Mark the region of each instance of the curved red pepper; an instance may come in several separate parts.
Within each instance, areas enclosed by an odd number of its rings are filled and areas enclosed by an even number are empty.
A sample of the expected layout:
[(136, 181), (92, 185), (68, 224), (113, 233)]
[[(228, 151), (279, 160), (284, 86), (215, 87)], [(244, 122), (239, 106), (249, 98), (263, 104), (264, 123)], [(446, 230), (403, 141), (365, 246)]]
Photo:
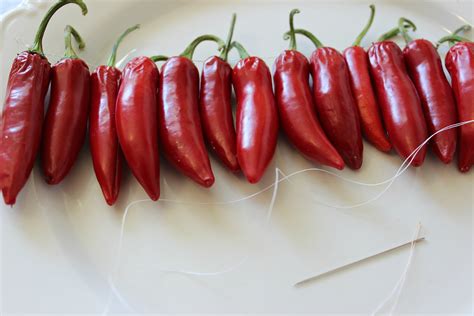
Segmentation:
[(5, 102), (1, 125), (0, 152), (0, 187), (3, 192), (4, 201), (8, 205), (14, 205), (18, 194), (26, 183), (33, 167), (40, 143), (44, 111), (44, 101), (48, 89), (50, 77), (50, 64), (46, 59), (38, 54), (23, 52), (16, 57), (13, 63), (8, 82)]
[(368, 56), (364, 48), (357, 46), (347, 48), (344, 52), (344, 55), (350, 74), (352, 90), (359, 110), (362, 130), (365, 138), (379, 150), (383, 152), (391, 152), (392, 146), (389, 140), (383, 124), (382, 118), (373, 87), (369, 69), (369, 61)]
[[(414, 83), (421, 101), (425, 116), (429, 133), (434, 134), (444, 128), (457, 122), (457, 115), (453, 93), (445, 75), (439, 55), (432, 43), (423, 39), (417, 39), (409, 43), (403, 51), (404, 60), (410, 76)], [(441, 161), (447, 164), (451, 162), (454, 156), (456, 150), (457, 138), (457, 130), (452, 129), (438, 134), (432, 139), (432, 146), (435, 153)]]
[(151, 199), (155, 201), (159, 199), (160, 193), (160, 165), (158, 147), (157, 104), (157, 96), (159, 75), (159, 71), (155, 64), (150, 58), (144, 57), (136, 57), (128, 63), (123, 71), (121, 84), (117, 98), (115, 119), (118, 138), (121, 147), (126, 160), (135, 177), (145, 190)]
[[(374, 79), (375, 88), (388, 134), (393, 146), (399, 155), (405, 159), (415, 151), (427, 138), (427, 129), (420, 101), (415, 87), (408, 74), (403, 58), (403, 54), (398, 45), (390, 41), (386, 41), (373, 44), (368, 51), (371, 68), (371, 72)], [(412, 166), (421, 166), (426, 156), (426, 146), (421, 149), (412, 162)]]
[(214, 56), (205, 61), (202, 71), (200, 97), (200, 113), (204, 134), (210, 146), (227, 168), (233, 172), (238, 172), (240, 169), (237, 158), (236, 147), (236, 135), (234, 126), (231, 100), (232, 88), (232, 68), (226, 61), (216, 56)]
[(199, 71), (192, 61), (192, 57), (197, 46), (204, 41), (213, 41), (219, 44), (221, 50), (225, 45), (222, 40), (212, 35), (204, 35), (195, 39), (180, 56), (170, 58), (163, 64), (161, 73), (159, 95), (159, 111), (160, 139), (165, 155), (170, 163), (182, 173), (204, 187), (209, 188), (214, 184), (215, 179), (211, 167), (204, 140), (199, 114)]
[(9, 76), (3, 111), (0, 124), (0, 188), (3, 194), (4, 200), (7, 205), (14, 205), (19, 193), (24, 186), (32, 170), (40, 145), (44, 112), (44, 104), (50, 80), (51, 67), (43, 52), (42, 39), (49, 21), (56, 11), (70, 3), (77, 4), (82, 10), (83, 15), (87, 14), (87, 6), (80, 0), (72, 0), (68, 1), (59, 1), (50, 8), (44, 18), (36, 34), (34, 48), (27, 52), (20, 53), (14, 60)]
[(245, 176), (250, 183), (254, 184), (259, 182), (273, 158), (276, 149), (278, 133), (278, 118), (272, 86), (272, 80), (269, 68), (262, 59), (255, 57), (249, 57), (247, 53), (240, 44), (235, 42), (232, 44), (239, 49), (242, 58), (233, 69), (233, 74), (232, 78), (237, 101), (236, 127), (237, 135), (237, 154), (239, 163)]
[[(51, 97), (49, 106), (45, 121), (44, 127), (42, 151), (42, 165), (46, 182), (52, 185), (60, 183), (68, 174), (77, 158), (85, 140), (87, 129), (88, 114), (90, 99), (90, 73), (87, 64), (76, 56), (72, 50), (72, 54), (63, 59), (53, 66), (52, 70), (51, 91)], [(70, 44), (70, 37), (72, 33), (80, 43), (81, 41), (74, 29), (69, 26), (65, 29), (69, 34), (69, 46)]]
[(205, 61), (202, 69), (200, 97), (200, 114), (204, 135), (206, 140), (218, 157), (228, 169), (235, 173), (240, 170), (237, 157), (236, 140), (236, 134), (233, 120), (233, 116), (231, 100), (232, 96), (232, 69), (227, 61), (229, 52), (231, 48), (233, 34), (236, 21), (236, 14), (233, 14), (231, 25), (226, 45), (220, 57), (214, 56)]
[(126, 30), (119, 38), (114, 46), (113, 51), (107, 66), (99, 66), (91, 76), (91, 97), (90, 122), (89, 134), (91, 154), (95, 173), (106, 201), (109, 205), (113, 205), (117, 200), (120, 188), (123, 159), (117, 135), (115, 117), (115, 109), (121, 78), (121, 71), (115, 67), (116, 54), (118, 47), (123, 39), (131, 32), (139, 28), (138, 25)]
[[(452, 78), (452, 85), (456, 101), (459, 118), (460, 122), (466, 122), (474, 119), (474, 43), (470, 42), (463, 42), (455, 45), (450, 49), (446, 57), (446, 66)], [(461, 172), (468, 172), (474, 163), (474, 124), (469, 124), (461, 127), (459, 135), (459, 158), (458, 165)]]
[(347, 48), (343, 53), (350, 75), (352, 91), (359, 111), (361, 123), (362, 131), (366, 139), (378, 149), (383, 152), (389, 152), (392, 148), (383, 124), (379, 106), (377, 102), (371, 79), (369, 67), (369, 60), (365, 49), (359, 46), (362, 40), (369, 30), (373, 22), (375, 15), (375, 5), (370, 5), (371, 15), (368, 23), (361, 33), (357, 38), (352, 47)]
[(120, 84), (121, 75), (121, 71), (115, 67), (105, 66), (99, 66), (91, 76), (91, 101), (90, 124), (89, 135), (92, 158), (95, 173), (102, 190), (104, 197), (109, 205), (113, 205), (117, 199), (120, 188), (122, 164), (122, 156), (118, 140), (115, 123), (115, 107)]
[(161, 71), (159, 112), (160, 140), (166, 157), (178, 170), (199, 184), (205, 187), (211, 187), (215, 181), (204, 142), (199, 115), (199, 71), (188, 57), (171, 57), (162, 67)]

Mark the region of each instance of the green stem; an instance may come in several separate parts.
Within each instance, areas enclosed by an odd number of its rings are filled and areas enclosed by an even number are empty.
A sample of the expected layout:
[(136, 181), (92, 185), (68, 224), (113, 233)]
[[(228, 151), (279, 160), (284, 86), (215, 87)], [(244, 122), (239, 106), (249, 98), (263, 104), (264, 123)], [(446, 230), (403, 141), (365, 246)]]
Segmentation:
[(157, 55), (150, 57), (151, 60), (156, 63), (157, 62), (163, 61), (167, 61), (169, 58), (169, 57), (162, 55)]
[(371, 13), (368, 23), (356, 39), (354, 43), (353, 42), (353, 46), (360, 46), (361, 43), (363, 39), (367, 34), (371, 27), (374, 21), (376, 11), (375, 6), (374, 4), (370, 5)]
[(234, 13), (232, 16), (231, 24), (227, 39), (226, 44), (226, 45), (220, 56), (224, 61), (227, 61), (228, 60), (228, 56), (231, 49), (232, 40), (233, 38), (236, 21), (237, 15)]
[(59, 0), (49, 9), (42, 21), (39, 27), (34, 40), (33, 47), (29, 51), (32, 53), (36, 53), (40, 55), (44, 56), (43, 45), (43, 39), (46, 28), (48, 24), (52, 17), (59, 9), (68, 4), (74, 4), (78, 5), (81, 9), (83, 15), (87, 15), (88, 11), (86, 4), (81, 0)]
[(450, 36), (446, 36), (439, 40), (438, 43), (439, 45), (444, 43), (447, 42), (451, 42), (449, 43), (456, 42), (470, 42), (472, 41), (468, 39), (460, 36), (458, 35), (448, 35)]
[(243, 45), (236, 41), (233, 41), (231, 45), (231, 47), (237, 49), (237, 50), (239, 53), (240, 58), (243, 59), (250, 57), (249, 53), (247, 51), (243, 46)]
[(398, 27), (396, 27), (383, 34), (378, 38), (377, 42), (382, 42), (390, 39), (395, 37), (400, 34), (400, 31)]
[(116, 63), (117, 52), (119, 47), (121, 43), (127, 35), (136, 30), (140, 28), (140, 24), (136, 25), (127, 29), (117, 40), (113, 47), (111, 55), (108, 61), (107, 65), (111, 67), (115, 67)]
[(297, 50), (296, 33), (295, 34), (294, 21), (294, 17), (295, 15), (300, 13), (300, 10), (298, 9), (293, 9), (290, 13), (290, 18), (289, 22), (290, 26), (290, 32), (289, 37), (290, 41), (289, 48), (291, 50)]
[[(320, 48), (324, 47), (324, 46), (320, 40), (313, 34), (311, 32), (304, 29), (295, 29), (294, 32), (295, 34), (299, 34), (304, 36), (308, 38), (316, 47), (316, 48)], [(290, 37), (290, 32), (286, 32), (284, 37), (285, 39), (289, 39)]]
[[(398, 27), (396, 27), (392, 29), (380, 36), (377, 41), (380, 42), (382, 42), (393, 38), (400, 34), (400, 28)], [(409, 24), (405, 24), (404, 27), (405, 29), (409, 29), (413, 27)]]
[(436, 47), (437, 49), (441, 46), (440, 45), (446, 42), (448, 42), (450, 47), (454, 45), (455, 43), (460, 42), (470, 42), (470, 40), (466, 38), (459, 36), (459, 34), (464, 32), (468, 32), (472, 29), (471, 25), (463, 25), (457, 29), (450, 35), (444, 37), (440, 39), (437, 43)]
[(416, 31), (417, 29), (416, 25), (410, 20), (406, 18), (403, 17), (399, 19), (399, 24), (398, 22), (399, 29), (406, 43), (407, 44), (411, 42), (413, 40), (408, 33), (407, 29), (405, 26), (405, 25), (409, 25), (411, 26), (413, 31)]
[(212, 41), (217, 43), (219, 51), (223, 50), (225, 48), (225, 44), (223, 40), (216, 36), (212, 35), (202, 35), (194, 40), (184, 51), (180, 56), (185, 58), (192, 59), (196, 48), (200, 44), (205, 41)]
[(76, 59), (79, 57), (76, 53), (73, 48), (72, 41), (72, 37), (75, 37), (74, 38), (78, 44), (78, 46), (80, 50), (84, 49), (85, 45), (85, 43), (80, 35), (72, 26), (68, 25), (65, 28), (64, 32), (65, 46), (65, 51), (64, 58)]

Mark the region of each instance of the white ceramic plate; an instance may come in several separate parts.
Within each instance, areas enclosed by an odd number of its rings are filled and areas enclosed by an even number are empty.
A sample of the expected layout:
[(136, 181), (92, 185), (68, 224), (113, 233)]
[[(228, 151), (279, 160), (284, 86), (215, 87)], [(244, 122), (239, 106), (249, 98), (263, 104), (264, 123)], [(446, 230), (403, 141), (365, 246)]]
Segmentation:
[[(128, 204), (147, 197), (132, 176), (127, 171), (118, 203), (113, 209), (106, 206), (94, 175), (88, 148), (84, 148), (79, 160), (66, 180), (60, 186), (48, 187), (43, 181), (40, 169), (36, 168), (13, 209), (0, 205), (1, 233), (1, 291), (2, 311), (6, 313), (117, 313), (121, 312), (186, 313), (370, 313), (391, 291), (403, 272), (409, 253), (406, 248), (327, 277), (302, 288), (294, 288), (293, 284), (305, 277), (410, 239), (418, 221), (423, 224), (427, 241), (418, 245), (395, 311), (401, 313), (472, 313), (473, 173), (461, 176), (454, 165), (444, 166), (431, 155), (423, 167), (404, 173), (380, 199), (356, 209), (337, 209), (323, 204), (353, 205), (376, 197), (386, 186), (364, 187), (347, 183), (323, 173), (304, 173), (280, 184), (276, 193), (275, 208), (267, 226), (266, 218), (274, 190), (269, 190), (253, 198), (231, 204), (215, 204), (239, 199), (264, 189), (274, 182), (276, 167), (287, 174), (315, 166), (303, 159), (281, 136), (276, 157), (260, 185), (253, 186), (227, 172), (216, 160), (212, 161), (217, 180), (211, 191), (202, 189), (164, 163), (162, 169), (162, 198), (181, 202), (138, 203), (129, 209), (119, 261), (117, 257), (122, 217)], [(281, 36), (288, 28), (288, 12), (296, 6), (303, 11), (296, 19), (297, 25), (313, 30), (325, 44), (343, 49), (351, 43), (367, 20), (369, 3), (357, 1), (260, 1), (86, 0), (90, 13), (84, 18), (76, 6), (68, 6), (53, 19), (45, 37), (45, 50), (53, 63), (62, 55), (62, 31), (66, 22), (76, 26), (89, 45), (81, 55), (93, 68), (106, 61), (113, 41), (128, 26), (141, 22), (143, 28), (125, 41), (119, 53), (126, 60), (138, 55), (177, 54), (197, 35), (211, 32), (225, 38), (232, 12), (239, 13), (235, 38), (244, 43), (250, 53), (263, 57), (271, 66), (276, 56), (288, 46)], [(368, 45), (381, 33), (394, 26), (399, 16), (410, 17), (420, 26), (417, 36), (436, 40), (464, 22), (473, 22), (473, 3), (467, 1), (376, 1), (378, 12), (374, 26), (364, 43)], [(51, 1), (26, 0), (19, 8), (3, 16), (0, 33), (1, 43), (0, 96), (3, 100), (6, 81), (12, 58), (31, 43), (38, 23)], [(402, 161), (394, 155), (387, 156), (366, 145), (364, 166), (360, 172), (344, 171), (339, 175), (362, 182), (380, 182), (395, 174)], [(214, 45), (201, 46), (195, 57), (197, 64), (214, 52)], [(314, 48), (306, 40), (299, 40), (299, 48), (308, 56)], [(163, 270), (184, 270), (205, 274), (198, 276), (167, 272)], [(234, 52), (232, 62), (238, 60)]]

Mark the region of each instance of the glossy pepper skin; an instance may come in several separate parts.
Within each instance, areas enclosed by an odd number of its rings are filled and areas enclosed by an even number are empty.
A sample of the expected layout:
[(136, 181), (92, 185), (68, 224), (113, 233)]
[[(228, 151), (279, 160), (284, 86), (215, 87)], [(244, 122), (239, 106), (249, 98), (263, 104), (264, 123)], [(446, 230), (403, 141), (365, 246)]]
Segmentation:
[(35, 159), (40, 148), (44, 111), (45, 98), (49, 85), (51, 73), (51, 67), (44, 54), (42, 42), (44, 34), (49, 22), (55, 13), (64, 6), (70, 4), (76, 4), (81, 8), (83, 16), (87, 14), (87, 7), (82, 0), (61, 0), (52, 5), (44, 16), (36, 34), (33, 46), (29, 51), (22, 52), (15, 58), (9, 75), (3, 110), (0, 120), (0, 189), (7, 205), (14, 205), (19, 193), (24, 186), (33, 168)]
[(239, 163), (244, 174), (248, 181), (253, 184), (258, 183), (261, 179), (270, 163), (273, 158), (276, 148), (278, 132), (278, 116), (272, 88), (272, 81), (270, 71), (264, 61), (257, 57), (248, 57), (239, 61), (233, 70), (233, 83), (237, 101), (236, 129), (237, 133), (237, 154)]
[(237, 158), (236, 139), (236, 134), (234, 125), (231, 100), (232, 88), (232, 69), (230, 65), (220, 57), (214, 56), (205, 61), (203, 66), (201, 78), (200, 103), (200, 114), (204, 135), (208, 143), (218, 157), (229, 170), (237, 173), (240, 169)]
[(178, 170), (202, 186), (207, 188), (212, 186), (215, 181), (204, 141), (199, 114), (199, 71), (190, 59), (183, 57), (171, 57), (162, 67), (160, 84), (159, 119), (160, 140), (166, 157)]
[(51, 98), (44, 126), (42, 153), (42, 165), (46, 182), (51, 185), (59, 184), (68, 174), (77, 158), (85, 140), (86, 135), (90, 101), (90, 74), (89, 69), (86, 63), (80, 59), (76, 58), (65, 58), (52, 67)]
[(387, 152), (391, 151), (392, 147), (384, 127), (381, 113), (372, 84), (369, 67), (369, 59), (366, 50), (359, 46), (353, 46), (346, 49), (343, 53), (350, 75), (350, 79), (352, 91), (355, 98), (360, 116), (362, 131), (366, 139), (378, 149), (383, 152)]
[(123, 156), (121, 151), (117, 133), (115, 116), (117, 99), (120, 86), (122, 72), (116, 66), (117, 51), (122, 41), (132, 32), (140, 28), (140, 25), (136, 25), (125, 30), (120, 36), (115, 43), (108, 61), (107, 65), (98, 66), (91, 76), (91, 106), (89, 130), (90, 144), (91, 154), (95, 173), (103, 194), (107, 203), (111, 206), (116, 202), (119, 194), (121, 181), (123, 162)]
[(129, 167), (136, 178), (153, 201), (158, 200), (160, 195), (160, 165), (158, 147), (157, 104), (157, 94), (159, 75), (159, 71), (155, 64), (150, 58), (144, 57), (136, 57), (128, 63), (123, 71), (121, 83), (117, 98), (115, 119), (118, 138), (124, 155)]
[[(459, 120), (463, 122), (474, 120), (474, 43), (468, 42), (462, 42), (453, 46), (449, 51), (446, 57), (446, 66), (452, 78), (452, 85), (457, 105)], [(458, 167), (461, 172), (468, 172), (474, 163), (474, 124), (469, 124), (460, 127), (459, 142)]]
[(356, 170), (361, 168), (363, 160), (363, 146), (359, 115), (354, 97), (351, 90), (349, 74), (345, 60), (341, 53), (334, 49), (329, 47), (323, 47), (318, 49), (311, 55), (311, 71), (314, 83), (313, 88), (313, 93), (318, 114), (323, 128), (326, 134), (345, 162), (350, 168)]
[[(453, 92), (445, 75), (440, 57), (436, 49), (431, 42), (423, 39), (418, 39), (410, 42), (403, 51), (404, 60), (407, 66), (408, 72), (418, 92), (424, 112), (429, 134), (434, 134), (440, 130), (450, 125), (457, 123), (457, 115)], [(457, 129), (452, 129), (438, 134), (432, 139), (432, 148), (441, 161), (447, 164), (452, 161), (456, 150), (457, 138)]]
[(278, 107), (281, 124), (286, 134), (293, 145), (306, 157), (312, 161), (342, 170), (344, 167), (344, 161), (329, 141), (321, 127), (317, 117), (309, 83), (310, 69), (309, 63), (306, 57), (296, 50), (287, 50), (278, 57), (275, 63), (275, 67), (274, 78), (276, 103)]
[(1, 118), (0, 141), (0, 188), (3, 194), (4, 200), (7, 205), (14, 205), (18, 194), (24, 186), (32, 170), (37, 153), (40, 145), (44, 111), (44, 103), (49, 84), (51, 68), (47, 59), (36, 53), (24, 52), (15, 57), (9, 76), (3, 113)]
[[(394, 148), (401, 157), (405, 159), (415, 151), (417, 147), (423, 143), (427, 138), (427, 129), (420, 101), (415, 87), (408, 74), (403, 58), (403, 54), (398, 45), (391, 41), (386, 41), (373, 44), (368, 51), (372, 74), (375, 88), (388, 134)], [(427, 151), (425, 145), (415, 157), (411, 165), (417, 167), (423, 164)]]
[(89, 135), (92, 158), (95, 173), (107, 203), (112, 206), (116, 201), (119, 193), (123, 160), (117, 134), (115, 118), (115, 108), (121, 80), (121, 71), (115, 67), (107, 66), (99, 66), (91, 76), (91, 103)]

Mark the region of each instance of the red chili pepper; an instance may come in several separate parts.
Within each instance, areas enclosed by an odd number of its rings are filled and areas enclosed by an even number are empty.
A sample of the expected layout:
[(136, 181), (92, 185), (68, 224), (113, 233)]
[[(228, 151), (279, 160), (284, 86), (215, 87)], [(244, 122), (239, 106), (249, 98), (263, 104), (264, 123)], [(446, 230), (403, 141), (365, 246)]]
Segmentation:
[[(459, 42), (450, 49), (446, 57), (446, 66), (452, 78), (452, 85), (457, 105), (459, 120), (463, 122), (474, 120), (474, 43), (470, 42)], [(461, 126), (459, 136), (459, 148), (458, 167), (461, 172), (468, 172), (474, 163), (474, 124), (470, 124)], [(456, 36), (452, 36), (440, 41), (441, 43), (448, 40), (462, 41), (463, 39)]]
[(273, 158), (276, 148), (278, 133), (278, 116), (272, 88), (272, 80), (269, 68), (262, 59), (255, 57), (250, 57), (244, 48), (238, 42), (233, 42), (232, 46), (239, 51), (241, 59), (234, 68), (232, 78), (237, 101), (237, 116), (236, 121), (237, 143), (237, 155), (239, 163), (245, 176), (250, 183), (254, 184), (259, 182)]
[(63, 6), (71, 3), (76, 4), (82, 9), (83, 16), (87, 14), (87, 6), (80, 0), (70, 0), (66, 1), (59, 1), (50, 8), (40, 25), (36, 35), (33, 48), (28, 51), (20, 53), (14, 60), (9, 77), (3, 113), (1, 118), (0, 139), (0, 188), (3, 194), (4, 200), (7, 205), (14, 205), (18, 195), (28, 179), (32, 169), (39, 149), (43, 119), (45, 97), (49, 86), (51, 67), (43, 52), (42, 41), (45, 30), (52, 16)]
[(367, 53), (364, 48), (360, 47), (360, 43), (367, 33), (373, 22), (375, 14), (375, 6), (371, 4), (371, 16), (369, 22), (362, 32), (355, 41), (352, 47), (347, 48), (343, 53), (349, 70), (352, 90), (357, 104), (361, 120), (361, 126), (365, 138), (379, 150), (383, 152), (387, 152), (391, 151), (392, 147), (384, 127), (379, 107), (372, 84), (369, 68), (369, 59)]
[[(429, 133), (434, 134), (444, 128), (457, 122), (457, 115), (453, 92), (444, 72), (441, 59), (436, 49), (431, 42), (423, 39), (412, 40), (404, 29), (402, 33), (407, 43), (407, 45), (403, 51), (404, 60), (407, 66), (408, 72), (416, 88), (422, 104)], [(457, 131), (452, 129), (438, 134), (432, 139), (432, 145), (434, 153), (438, 156), (441, 161), (447, 164), (451, 162), (455, 154), (457, 142)], [(400, 21), (400, 25), (410, 21), (403, 18)]]
[[(403, 58), (403, 54), (398, 45), (390, 41), (381, 41), (372, 45), (368, 51), (372, 74), (375, 88), (388, 134), (393, 146), (399, 155), (404, 159), (408, 158), (427, 138), (427, 129), (420, 101), (415, 87), (408, 74)], [(416, 166), (421, 166), (424, 161), (426, 154), (426, 147), (423, 147), (414, 158), (411, 165)], [(392, 36), (383, 35), (381, 39)], [(395, 33), (399, 32), (397, 29)]]
[(115, 109), (121, 78), (121, 71), (115, 67), (116, 57), (118, 48), (123, 39), (131, 32), (139, 28), (139, 24), (126, 30), (119, 38), (115, 44), (107, 66), (99, 66), (91, 76), (91, 104), (89, 136), (92, 159), (95, 173), (107, 203), (112, 206), (117, 200), (120, 188), (123, 159), (117, 135), (115, 119)]
[(202, 71), (200, 97), (200, 114), (204, 135), (208, 143), (213, 150), (226, 167), (233, 172), (238, 172), (240, 169), (237, 158), (236, 141), (236, 135), (234, 126), (231, 100), (232, 88), (232, 69), (227, 60), (229, 50), (232, 38), (236, 17), (234, 13), (226, 47), (220, 57), (214, 56), (205, 61)]
[(179, 56), (169, 58), (162, 66), (160, 80), (159, 114), (160, 138), (164, 153), (170, 163), (185, 175), (204, 187), (211, 187), (215, 181), (204, 141), (199, 114), (199, 71), (193, 63), (192, 58), (195, 48), (202, 42), (208, 40), (218, 42), (222, 48), (225, 44), (215, 36), (209, 35), (204, 35), (193, 41), (185, 51)]
[(51, 185), (58, 184), (67, 176), (77, 158), (85, 140), (87, 129), (87, 124), (90, 99), (90, 73), (87, 64), (77, 56), (72, 47), (72, 35), (76, 39), (81, 50), (85, 45), (80, 36), (69, 24), (65, 30), (66, 53), (63, 59), (53, 66), (52, 70), (51, 91), (51, 97), (44, 127), (42, 151), (42, 165), (46, 182)]
[(311, 33), (303, 29), (299, 29), (294, 31), (307, 37), (314, 43), (317, 48), (311, 57), (311, 73), (314, 81), (313, 88), (313, 93), (317, 111), (323, 128), (327, 136), (349, 167), (356, 170), (361, 168), (363, 160), (363, 146), (359, 115), (355, 99), (351, 91), (349, 72), (345, 61), (343, 55), (333, 48), (323, 46), (321, 42)]
[(279, 112), (282, 126), (291, 143), (306, 157), (312, 161), (340, 169), (344, 169), (344, 162), (340, 155), (327, 138), (321, 127), (317, 117), (309, 83), (310, 67), (308, 60), (304, 55), (297, 51), (296, 41), (293, 23), (294, 15), (300, 12), (296, 9), (290, 13), (290, 49), (282, 53), (276, 60), (274, 76), (276, 102)]
[(117, 98), (115, 119), (116, 121), (116, 128), (119, 142), (128, 165), (136, 178), (153, 201), (158, 200), (160, 195), (160, 165), (158, 148), (157, 103), (157, 94), (158, 88), (159, 72), (153, 60), (147, 57), (136, 57), (128, 63), (123, 71), (120, 88)]

